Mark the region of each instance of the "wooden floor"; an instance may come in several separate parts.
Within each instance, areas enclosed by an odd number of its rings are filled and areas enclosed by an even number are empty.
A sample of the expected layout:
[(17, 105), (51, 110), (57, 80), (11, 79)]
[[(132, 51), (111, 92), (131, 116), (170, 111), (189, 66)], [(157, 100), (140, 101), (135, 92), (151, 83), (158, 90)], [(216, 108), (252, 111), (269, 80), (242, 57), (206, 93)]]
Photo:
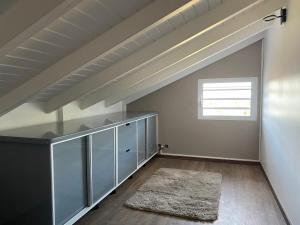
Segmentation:
[[(269, 186), (259, 165), (246, 165), (204, 161), (175, 159), (159, 158), (155, 158), (144, 167), (136, 173), (132, 179), (125, 182), (118, 188), (116, 194), (108, 196), (105, 200), (100, 203), (100, 209), (93, 210), (83, 217), (76, 225), (190, 225), (194, 224), (233, 225), (284, 225), (286, 224)], [(134, 194), (136, 189), (146, 181), (153, 173), (157, 168), (176, 168), (203, 171), (221, 172), (223, 176), (222, 187), (218, 220), (212, 223), (204, 223), (158, 214), (135, 210), (124, 207), (124, 203), (130, 196)]]

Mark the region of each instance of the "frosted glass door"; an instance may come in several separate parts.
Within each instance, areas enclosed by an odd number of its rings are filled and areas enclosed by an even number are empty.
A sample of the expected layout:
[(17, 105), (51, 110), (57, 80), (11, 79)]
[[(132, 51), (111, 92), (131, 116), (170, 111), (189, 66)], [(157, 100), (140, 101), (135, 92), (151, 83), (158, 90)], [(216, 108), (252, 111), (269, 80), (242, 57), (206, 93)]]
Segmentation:
[(114, 128), (108, 130), (97, 133), (92, 135), (92, 174), (93, 196), (93, 201), (94, 203), (102, 197), (115, 186), (115, 159), (114, 136)]
[(54, 187), (55, 211), (55, 225), (62, 225), (78, 213), (87, 206), (87, 169), (86, 165), (87, 157), (87, 143), (86, 138), (80, 138), (60, 143), (53, 146), (53, 153)]
[(157, 150), (157, 146), (156, 129), (156, 116), (152, 116), (152, 117), (147, 118), (147, 157), (151, 157)]
[(137, 121), (138, 137), (138, 164), (142, 163), (146, 158), (146, 119), (141, 120)]
[(132, 122), (126, 124), (119, 127), (118, 128), (118, 179), (119, 183), (121, 182), (134, 171), (137, 167), (137, 137), (136, 122)]

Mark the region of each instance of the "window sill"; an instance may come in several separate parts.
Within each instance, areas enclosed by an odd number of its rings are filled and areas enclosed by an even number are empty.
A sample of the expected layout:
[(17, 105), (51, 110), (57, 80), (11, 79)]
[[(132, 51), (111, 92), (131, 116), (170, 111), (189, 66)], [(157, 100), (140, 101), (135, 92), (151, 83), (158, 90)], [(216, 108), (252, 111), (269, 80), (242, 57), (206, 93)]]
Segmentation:
[(223, 121), (227, 120), (234, 121), (251, 121), (256, 122), (257, 120), (257, 118), (249, 117), (238, 117), (222, 116), (198, 116), (198, 120), (206, 120)]

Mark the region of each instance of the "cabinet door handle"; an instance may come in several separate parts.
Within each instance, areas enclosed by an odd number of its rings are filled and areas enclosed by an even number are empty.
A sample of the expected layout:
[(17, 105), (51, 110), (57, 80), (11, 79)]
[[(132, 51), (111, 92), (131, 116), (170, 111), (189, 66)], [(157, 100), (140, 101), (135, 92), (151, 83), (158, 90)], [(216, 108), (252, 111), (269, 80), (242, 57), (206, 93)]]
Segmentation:
[(131, 123), (126, 123), (126, 126), (129, 126), (130, 124)]
[(131, 149), (126, 149), (126, 152), (129, 152), (130, 150)]

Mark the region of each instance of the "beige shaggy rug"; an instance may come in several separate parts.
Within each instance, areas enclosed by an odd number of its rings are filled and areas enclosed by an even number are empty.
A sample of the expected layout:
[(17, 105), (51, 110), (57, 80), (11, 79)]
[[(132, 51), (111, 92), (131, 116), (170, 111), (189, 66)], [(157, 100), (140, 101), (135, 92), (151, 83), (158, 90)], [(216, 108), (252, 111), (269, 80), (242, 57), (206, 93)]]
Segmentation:
[(217, 219), (221, 187), (222, 175), (218, 173), (208, 172), (203, 172), (188, 170), (161, 168), (155, 172), (147, 182), (140, 187), (137, 191), (125, 204), (127, 206), (131, 208), (148, 211), (183, 217), (195, 220), (208, 221), (212, 221)]

